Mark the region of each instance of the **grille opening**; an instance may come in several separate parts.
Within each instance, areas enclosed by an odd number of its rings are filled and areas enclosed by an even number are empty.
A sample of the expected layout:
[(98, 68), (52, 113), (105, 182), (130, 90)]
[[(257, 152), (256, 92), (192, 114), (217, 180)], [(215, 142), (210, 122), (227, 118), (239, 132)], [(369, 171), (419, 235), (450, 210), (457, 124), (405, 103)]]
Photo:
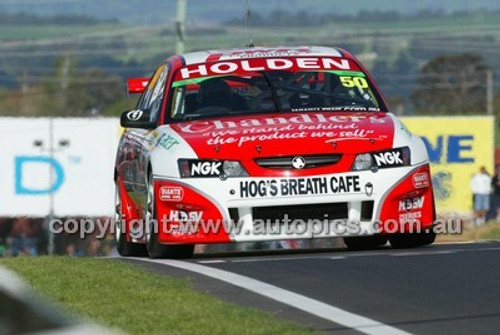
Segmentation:
[[(312, 168), (326, 166), (335, 164), (339, 162), (342, 156), (341, 154), (327, 154), (325, 155), (311, 155), (303, 156), (297, 155), (305, 159), (305, 164), (304, 168)], [(293, 169), (293, 159), (298, 156), (288, 156), (286, 157), (273, 157), (261, 158), (255, 159), (256, 164), (260, 166), (265, 168), (278, 169)]]
[(238, 208), (229, 208), (229, 212), (230, 218), (233, 222), (239, 222), (240, 216), (239, 218), (239, 213)]
[(361, 206), (361, 220), (364, 221), (371, 221), (373, 216), (374, 202), (375, 201), (362, 201)]
[(253, 220), (261, 220), (274, 222), (278, 221), (283, 222), (285, 215), (288, 215), (288, 220), (302, 220), (306, 222), (310, 220), (319, 220), (323, 221), (326, 220), (330, 221), (348, 218), (348, 207), (347, 203), (327, 203), (323, 204), (297, 205), (262, 207), (254, 207), (252, 210)]

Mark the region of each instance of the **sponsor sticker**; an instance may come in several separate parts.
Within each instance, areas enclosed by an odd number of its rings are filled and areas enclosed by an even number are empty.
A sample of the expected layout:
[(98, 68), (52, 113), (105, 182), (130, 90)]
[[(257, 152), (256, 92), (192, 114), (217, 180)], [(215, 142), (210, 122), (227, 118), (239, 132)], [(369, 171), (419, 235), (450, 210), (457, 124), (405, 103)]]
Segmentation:
[(413, 212), (401, 214), (400, 213), (399, 218), (400, 222), (410, 222), (414, 220), (421, 219), (423, 216), (422, 211), (415, 211), (417, 212)]
[(403, 149), (394, 149), (392, 150), (375, 153), (372, 154), (373, 159), (377, 167), (381, 168), (400, 167), (405, 165), (403, 158)]
[[(294, 138), (304, 138), (300, 134), (305, 131), (318, 132), (314, 137), (322, 137), (323, 133), (333, 132), (341, 137), (356, 135), (360, 137), (370, 136), (374, 135), (372, 129), (366, 129), (366, 123), (373, 124), (383, 124), (388, 122), (386, 118), (381, 118), (376, 116), (364, 115), (330, 115), (322, 113), (313, 113), (309, 114), (304, 113), (291, 116), (254, 118), (248, 119), (201, 121), (195, 121), (179, 125), (179, 132), (194, 134), (203, 133), (211, 137), (243, 135), (248, 136), (249, 139), (256, 139), (261, 140), (258, 135), (265, 133), (275, 134), (272, 139), (282, 139), (281, 135), (286, 134), (297, 134)], [(211, 143), (214, 144), (225, 144), (223, 143)], [(228, 143), (234, 143), (235, 140)]]
[(306, 55), (311, 53), (311, 49), (308, 47), (300, 47), (296, 48), (257, 48), (249, 50), (248, 49), (240, 50), (236, 50), (228, 52), (224, 52), (216, 53), (209, 55), (207, 61), (210, 60), (214, 61), (217, 60), (230, 60), (237, 59), (254, 58), (291, 56)]
[(195, 160), (193, 161), (188, 161), (190, 173), (190, 177), (210, 177), (219, 176), (222, 172), (222, 161), (211, 161)]
[(178, 202), (183, 200), (184, 195), (184, 191), (182, 187), (168, 186), (164, 186), (160, 188), (160, 195), (159, 193), (160, 200), (165, 201), (173, 201)]
[(165, 149), (165, 150), (169, 150), (176, 145), (177, 145), (181, 142), (179, 140), (174, 137), (170, 135), (164, 135), (160, 137), (157, 142), (157, 145)]
[(297, 57), (295, 58), (257, 58), (245, 60), (235, 60), (218, 62), (203, 64), (196, 64), (187, 66), (181, 69), (176, 76), (176, 81), (209, 76), (222, 75), (238, 72), (253, 72), (279, 70), (331, 70), (358, 71), (358, 67), (347, 59), (335, 57)]
[(279, 179), (259, 180), (249, 180), (240, 182), (240, 198), (271, 197), (299, 196), (304, 195), (321, 195), (349, 193), (361, 193), (360, 177), (355, 174), (350, 176), (315, 177), (311, 178)]
[(144, 113), (142, 110), (138, 109), (134, 109), (134, 110), (129, 111), (126, 116), (131, 121), (137, 121), (142, 117)]
[(423, 216), (422, 210), (424, 206), (425, 196), (419, 196), (421, 197), (416, 197), (405, 199), (399, 200), (399, 218), (400, 222), (406, 223), (410, 223), (414, 221), (422, 218)]
[(413, 184), (415, 188), (422, 188), (429, 187), (430, 184), (429, 179), (429, 175), (425, 172), (421, 173), (417, 173), (413, 175)]
[(399, 211), (401, 212), (405, 212), (422, 209), (424, 205), (425, 196), (420, 196), (422, 197), (417, 197), (408, 199), (404, 199), (399, 201)]
[(203, 211), (192, 211), (176, 210), (172, 210), (168, 216), (169, 220), (169, 221), (178, 222), (196, 222), (201, 220), (203, 216)]

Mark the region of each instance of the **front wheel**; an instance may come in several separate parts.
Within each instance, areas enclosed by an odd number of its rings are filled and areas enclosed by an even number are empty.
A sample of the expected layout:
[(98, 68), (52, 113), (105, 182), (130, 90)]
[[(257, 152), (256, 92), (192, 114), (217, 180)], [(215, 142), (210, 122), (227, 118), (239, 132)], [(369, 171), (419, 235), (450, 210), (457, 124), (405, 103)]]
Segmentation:
[(145, 217), (148, 226), (146, 231), (147, 251), (150, 258), (164, 258), (179, 259), (192, 257), (195, 245), (191, 244), (183, 245), (165, 245), (160, 243), (158, 239), (158, 231), (161, 227), (155, 219), (156, 217), (156, 210), (154, 188), (153, 178), (149, 173), (148, 180), (147, 205), (147, 209)]
[(359, 236), (347, 237), (343, 238), (343, 240), (348, 249), (353, 250), (368, 250), (375, 249), (379, 247), (384, 246), (387, 242), (387, 237), (380, 235), (373, 235), (369, 236)]
[(436, 237), (436, 233), (431, 231), (426, 232), (416, 233), (401, 234), (397, 234), (389, 237), (390, 244), (395, 248), (398, 249), (412, 248), (419, 247), (427, 245), (434, 243)]

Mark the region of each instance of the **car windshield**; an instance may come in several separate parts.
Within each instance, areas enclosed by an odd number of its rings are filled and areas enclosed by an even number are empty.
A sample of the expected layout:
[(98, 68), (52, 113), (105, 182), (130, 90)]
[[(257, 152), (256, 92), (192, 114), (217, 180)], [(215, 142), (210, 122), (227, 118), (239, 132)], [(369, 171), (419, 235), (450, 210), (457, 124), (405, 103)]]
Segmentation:
[(362, 70), (353, 62), (347, 59), (322, 57), (314, 58), (276, 58), (241, 60), (191, 65), (177, 70), (171, 89), (172, 104), (170, 115), (173, 120), (187, 120), (218, 116), (273, 112), (336, 111), (350, 110), (361, 111), (379, 111), (380, 104), (370, 81)]

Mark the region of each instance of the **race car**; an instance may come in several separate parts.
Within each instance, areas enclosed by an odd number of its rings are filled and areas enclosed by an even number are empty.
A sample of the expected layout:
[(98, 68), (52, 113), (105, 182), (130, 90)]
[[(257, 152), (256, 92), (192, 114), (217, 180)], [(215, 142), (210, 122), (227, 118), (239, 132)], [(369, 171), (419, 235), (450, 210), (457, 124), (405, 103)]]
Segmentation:
[(117, 152), (114, 178), (116, 185), (116, 239), (119, 253), (124, 256), (148, 255), (153, 258), (182, 258), (192, 256), (195, 244), (270, 241), (342, 237), (347, 247), (353, 249), (377, 248), (389, 242), (395, 248), (424, 246), (434, 242), (435, 210), (428, 155), (423, 140), (411, 133), (390, 111), (372, 77), (360, 62), (347, 51), (336, 48), (307, 46), (299, 47), (250, 48), (197, 52), (173, 56), (164, 61), (151, 77), (128, 79), (128, 92), (142, 94), (135, 109), (121, 114), (121, 125), (124, 129)]

